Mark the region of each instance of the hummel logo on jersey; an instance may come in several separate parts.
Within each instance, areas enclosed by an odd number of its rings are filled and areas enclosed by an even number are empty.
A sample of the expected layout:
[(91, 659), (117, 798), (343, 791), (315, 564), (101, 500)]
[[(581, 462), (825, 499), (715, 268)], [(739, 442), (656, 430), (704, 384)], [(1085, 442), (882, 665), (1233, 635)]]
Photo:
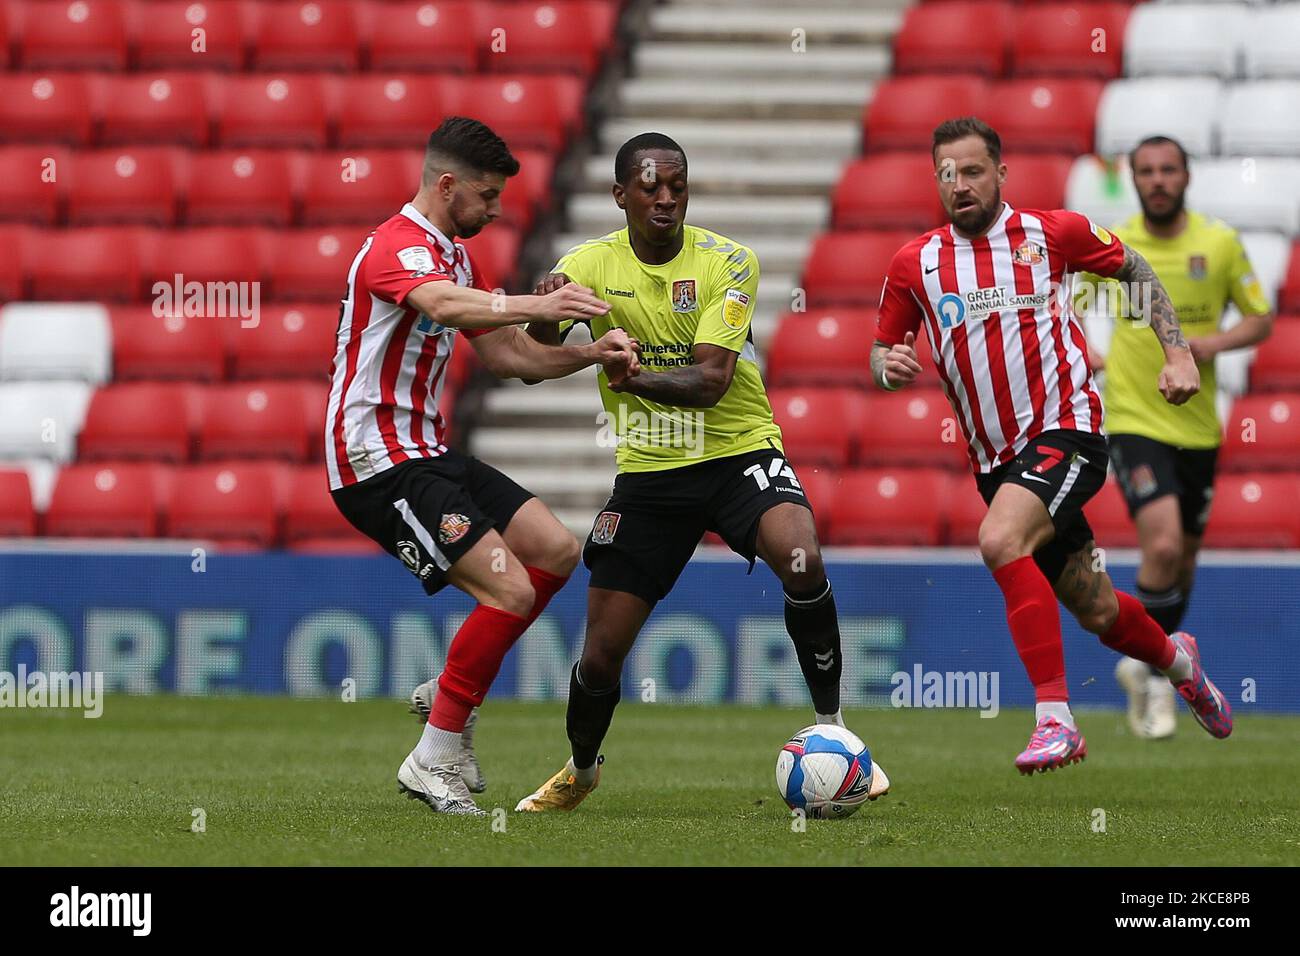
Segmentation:
[(631, 291), (617, 290), (606, 287), (604, 292), (608, 295), (618, 296), (622, 297), (635, 298), (635, 292)]

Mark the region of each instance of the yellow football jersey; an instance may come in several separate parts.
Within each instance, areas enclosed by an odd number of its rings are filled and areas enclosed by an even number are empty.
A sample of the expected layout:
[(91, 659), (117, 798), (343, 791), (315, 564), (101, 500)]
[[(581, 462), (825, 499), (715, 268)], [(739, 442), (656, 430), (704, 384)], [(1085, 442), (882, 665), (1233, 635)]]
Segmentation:
[[(1216, 380), (1213, 362), (1200, 365), (1201, 390), (1182, 407), (1168, 404), (1157, 389), (1158, 377), (1165, 361), (1163, 349), (1149, 326), (1131, 321), (1122, 283), (1086, 274), (1075, 295), (1095, 295), (1101, 309), (1114, 315), (1114, 331), (1106, 362), (1104, 394), (1105, 430), (1113, 434), (1135, 434), (1181, 448), (1212, 449), (1221, 443), (1222, 433), (1215, 405)], [(1140, 213), (1113, 229), (1123, 243), (1144, 256), (1171, 297), (1183, 331), (1188, 339), (1216, 333), (1227, 302), (1232, 301), (1244, 315), (1269, 313), (1269, 301), (1255, 277), (1238, 233), (1223, 222), (1189, 211), (1186, 229), (1174, 239), (1151, 236)]]
[(603, 371), (597, 376), (606, 417), (603, 427), (617, 443), (616, 457), (620, 472), (639, 472), (663, 470), (771, 447), (781, 449), (781, 436), (763, 385), (751, 332), (760, 268), (753, 250), (708, 230), (685, 224), (683, 247), (674, 259), (662, 265), (645, 264), (634, 254), (626, 228), (571, 248), (552, 269), (589, 288), (612, 305), (611, 313), (590, 322), (594, 339), (619, 326), (642, 344), (641, 375), (650, 375), (693, 364), (693, 347), (708, 343), (739, 353), (733, 380), (718, 404), (711, 408), (685, 408), (657, 403), (632, 394), (611, 392)]

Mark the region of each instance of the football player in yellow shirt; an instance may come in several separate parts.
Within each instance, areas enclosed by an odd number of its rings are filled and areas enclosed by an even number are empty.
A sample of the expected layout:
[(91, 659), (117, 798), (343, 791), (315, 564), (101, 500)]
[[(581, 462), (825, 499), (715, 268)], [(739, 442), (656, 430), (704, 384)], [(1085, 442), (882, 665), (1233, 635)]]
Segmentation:
[[(660, 133), (643, 133), (626, 142), (616, 154), (613, 199), (626, 216), (626, 228), (572, 248), (537, 288), (550, 290), (574, 281), (611, 303), (611, 312), (589, 323), (593, 337), (618, 326), (641, 345), (640, 374), (597, 377), (608, 423), (617, 438), (618, 474), (611, 498), (597, 517), (582, 554), (591, 574), (584, 648), (571, 674), (567, 720), (572, 757), (561, 770), (515, 808), (521, 811), (571, 810), (598, 785), (601, 745), (619, 698), (623, 662), (656, 603), (668, 594), (706, 531), (715, 530), (732, 549), (751, 561), (760, 556), (782, 581), (785, 597), (785, 621), (814, 704), (815, 722), (843, 725), (840, 707), (841, 648), (835, 602), (823, 565), (811, 508), (795, 473), (787, 462), (759, 370), (751, 330), (760, 266), (752, 250), (723, 236), (684, 222), (688, 201), (687, 160), (679, 144)], [(888, 779), (878, 766), (865, 784), (873, 798), (887, 792)], [(543, 342), (556, 342), (563, 330), (534, 326), (528, 331)]]
[[(1135, 311), (1102, 280), (1092, 286), (1099, 305), (1118, 304), (1113, 336), (1105, 362), (1093, 351), (1094, 368), (1105, 367), (1104, 408), (1111, 457), (1138, 534), (1141, 555), (1136, 592), (1152, 617), (1170, 634), (1177, 631), (1188, 606), (1197, 556), (1210, 511), (1217, 452), (1223, 436), (1215, 405), (1214, 357), (1221, 352), (1252, 346), (1268, 337), (1272, 323), (1270, 304), (1254, 275), (1237, 231), (1223, 223), (1184, 208), (1189, 176), (1186, 153), (1176, 140), (1155, 135), (1140, 142), (1130, 154), (1130, 165), (1142, 212), (1111, 230), (1145, 257), (1170, 295), (1201, 372), (1202, 390), (1184, 405), (1169, 405), (1151, 385), (1164, 359), (1152, 335), (1130, 316)], [(1136, 736), (1151, 738), (1170, 737), (1176, 726), (1172, 684), (1137, 661), (1125, 657), (1117, 666), (1116, 677), (1129, 695), (1129, 723)], [(1228, 301), (1239, 308), (1243, 321), (1225, 332), (1218, 329)]]

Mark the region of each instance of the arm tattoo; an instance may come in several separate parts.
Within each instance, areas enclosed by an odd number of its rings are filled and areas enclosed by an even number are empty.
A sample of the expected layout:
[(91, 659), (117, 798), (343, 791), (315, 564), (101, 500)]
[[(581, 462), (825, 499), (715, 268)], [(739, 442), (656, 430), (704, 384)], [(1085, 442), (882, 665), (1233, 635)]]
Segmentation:
[(675, 368), (665, 372), (644, 374), (629, 380), (624, 391), (662, 404), (691, 408), (707, 408), (716, 405), (727, 388), (717, 389), (722, 383), (719, 369), (697, 364)]
[[(1189, 348), (1183, 334), (1173, 304), (1167, 292), (1144, 257), (1126, 245), (1122, 267), (1114, 277), (1150, 291), (1147, 297), (1152, 328), (1164, 348)], [(1130, 302), (1134, 297), (1130, 293)]]
[(873, 378), (877, 386), (883, 389), (887, 389), (884, 379), (885, 362), (889, 347), (878, 340), (873, 343), (870, 354), (870, 366)]

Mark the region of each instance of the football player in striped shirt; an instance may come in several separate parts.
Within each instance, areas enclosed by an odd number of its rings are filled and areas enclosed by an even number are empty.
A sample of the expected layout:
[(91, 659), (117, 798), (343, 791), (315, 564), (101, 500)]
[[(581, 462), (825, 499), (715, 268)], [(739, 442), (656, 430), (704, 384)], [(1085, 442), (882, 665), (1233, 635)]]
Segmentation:
[(1227, 737), (1233, 727), (1229, 703), (1203, 673), (1195, 638), (1180, 632), (1168, 636), (1137, 599), (1112, 587), (1082, 509), (1105, 481), (1108, 462), (1100, 396), (1088, 365), (1086, 340), (1071, 307), (1067, 276), (1085, 270), (1142, 287), (1163, 361), (1152, 384), (1171, 405), (1182, 405), (1198, 392), (1200, 376), (1168, 295), (1143, 257), (1079, 214), (1062, 210), (1016, 210), (1000, 198), (1007, 173), (997, 132), (975, 117), (945, 121), (934, 131), (932, 152), (938, 189), (950, 223), (910, 241), (893, 257), (884, 286), (871, 362), (875, 382), (887, 391), (902, 388), (921, 373), (913, 343), (922, 326), (963, 436), (980, 493), (989, 507), (979, 530), (979, 551), (1004, 595), (1009, 630), (1036, 695), (1036, 727), (1014, 765), (1026, 775), (1066, 765), (1086, 757), (1086, 744), (1069, 706), (1058, 601), (1110, 648), (1157, 668), (1184, 698), (1198, 721), (1215, 737)]

